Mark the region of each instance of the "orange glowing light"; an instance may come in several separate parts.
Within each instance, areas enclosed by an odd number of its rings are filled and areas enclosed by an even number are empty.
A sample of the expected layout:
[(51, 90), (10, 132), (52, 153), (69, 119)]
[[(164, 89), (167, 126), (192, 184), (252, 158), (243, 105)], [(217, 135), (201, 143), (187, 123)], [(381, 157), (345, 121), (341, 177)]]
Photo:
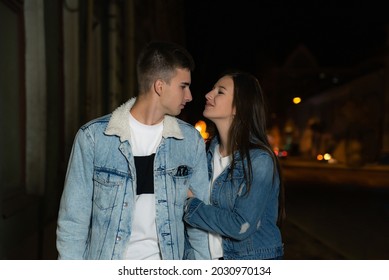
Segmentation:
[(319, 160), (319, 161), (323, 160), (324, 156), (323, 158), (323, 155), (319, 154), (317, 156), (317, 160)]
[(209, 133), (207, 132), (206, 131), (207, 126), (205, 122), (206, 121), (200, 120), (195, 124), (195, 128), (199, 131), (201, 135), (204, 140), (207, 140), (209, 136)]

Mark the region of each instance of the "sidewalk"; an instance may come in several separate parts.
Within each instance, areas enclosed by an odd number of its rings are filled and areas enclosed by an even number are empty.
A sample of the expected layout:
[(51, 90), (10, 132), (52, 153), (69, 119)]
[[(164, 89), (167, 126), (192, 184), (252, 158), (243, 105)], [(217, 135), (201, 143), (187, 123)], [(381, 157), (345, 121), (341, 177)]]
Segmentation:
[(347, 259), (346, 257), (327, 246), (322, 242), (314, 236), (311, 235), (306, 232), (297, 225), (290, 221), (286, 220), (282, 228), (285, 255), (284, 256), (284, 260), (342, 260)]

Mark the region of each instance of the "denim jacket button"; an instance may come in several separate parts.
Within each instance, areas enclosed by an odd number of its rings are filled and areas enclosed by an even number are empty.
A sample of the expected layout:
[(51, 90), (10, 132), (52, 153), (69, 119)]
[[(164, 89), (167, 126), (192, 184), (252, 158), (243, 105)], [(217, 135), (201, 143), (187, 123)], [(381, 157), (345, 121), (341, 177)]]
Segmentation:
[(128, 205), (127, 201), (126, 203), (125, 201), (123, 204), (123, 207), (127, 207)]
[(120, 235), (119, 237), (118, 235), (116, 238), (116, 241), (120, 241), (121, 239)]

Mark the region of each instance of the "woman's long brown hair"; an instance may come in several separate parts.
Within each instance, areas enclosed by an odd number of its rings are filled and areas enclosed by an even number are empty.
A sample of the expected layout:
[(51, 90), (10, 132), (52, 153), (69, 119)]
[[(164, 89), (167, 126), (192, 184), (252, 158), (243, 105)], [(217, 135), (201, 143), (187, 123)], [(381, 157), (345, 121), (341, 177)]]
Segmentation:
[[(244, 170), (244, 176), (247, 182), (247, 193), (250, 191), (252, 179), (252, 167), (249, 153), (251, 148), (258, 148), (267, 152), (271, 157), (273, 161), (273, 181), (278, 175), (280, 183), (278, 218), (277, 223), (280, 227), (285, 216), (285, 198), (284, 187), (279, 159), (275, 154), (268, 140), (267, 131), (267, 126), (266, 111), (264, 95), (258, 80), (251, 74), (245, 72), (233, 70), (224, 72), (221, 77), (228, 76), (232, 78), (234, 83), (234, 90), (233, 105), (236, 109), (236, 113), (232, 122), (229, 133), (229, 140), (227, 149), (230, 154), (239, 153), (242, 159)], [(232, 177), (232, 171), (236, 163), (233, 156), (230, 172)], [(247, 166), (245, 166), (243, 159), (246, 159)]]

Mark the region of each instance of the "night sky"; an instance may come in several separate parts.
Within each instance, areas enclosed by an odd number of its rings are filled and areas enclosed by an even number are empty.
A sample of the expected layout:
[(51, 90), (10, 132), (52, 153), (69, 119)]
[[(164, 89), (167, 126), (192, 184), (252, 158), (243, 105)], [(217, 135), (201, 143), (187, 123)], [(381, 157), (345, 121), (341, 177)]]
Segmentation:
[(320, 67), (350, 67), (384, 47), (387, 40), (386, 25), (389, 21), (389, 14), (383, 4), (378, 5), (371, 1), (352, 1), (347, 5), (339, 4), (340, 1), (295, 1), (299, 3), (309, 3), (304, 5), (293, 5), (289, 1), (285, 3), (281, 1), (247, 1), (243, 0), (234, 2), (215, 0), (206, 1), (185, 1), (186, 37), (186, 46), (195, 58), (196, 68), (192, 75), (192, 84), (191, 88), (195, 99), (192, 103), (192, 110), (199, 110), (204, 103), (204, 95), (213, 85), (219, 72), (231, 67), (238, 68), (255, 73), (260, 73), (271, 66), (281, 67), (290, 53), (302, 44), (310, 50), (317, 60)]

